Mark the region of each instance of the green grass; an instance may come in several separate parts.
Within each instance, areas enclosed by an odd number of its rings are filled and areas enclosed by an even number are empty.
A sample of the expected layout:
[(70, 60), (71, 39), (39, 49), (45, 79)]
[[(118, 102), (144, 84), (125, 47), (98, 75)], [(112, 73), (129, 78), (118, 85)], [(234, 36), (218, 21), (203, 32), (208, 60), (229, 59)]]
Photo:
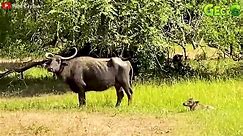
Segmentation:
[[(1, 95), (0, 102), (0, 111), (20, 111), (24, 110), (47, 111), (76, 111), (93, 112), (112, 113), (130, 115), (148, 115), (160, 118), (170, 118), (182, 123), (178, 123), (174, 131), (173, 129), (175, 135), (191, 135), (230, 136), (238, 136), (243, 135), (243, 89), (243, 80), (217, 80), (213, 81), (193, 80), (175, 82), (172, 84), (159, 84), (154, 82), (143, 84), (137, 83), (134, 87), (134, 98), (131, 106), (127, 106), (127, 97), (125, 96), (122, 102), (122, 106), (118, 109), (114, 108), (116, 101), (116, 94), (114, 88), (108, 90), (103, 92), (89, 92), (86, 94), (87, 100), (87, 106), (81, 109), (77, 107), (78, 103), (77, 96), (75, 93), (69, 92), (69, 88), (59, 81), (42, 78), (45, 80), (34, 80), (30, 77), (40, 77), (44, 72), (48, 78), (51, 75), (45, 71), (39, 71), (35, 69), (31, 71), (26, 71), (26, 86), (23, 85), (22, 81), (17, 81), (11, 85), (7, 85), (1, 84), (7, 82), (11, 79), (0, 80), (1, 85), (0, 90), (1, 94), (14, 93), (11, 95)], [(187, 111), (185, 107), (181, 104), (190, 97), (192, 97), (199, 100), (201, 103), (211, 105), (217, 109), (213, 110), (202, 110), (191, 112)], [(27, 95), (29, 91), (33, 95)]]
[[(202, 81), (190, 81), (178, 83), (170, 86), (168, 85), (163, 85), (145, 84), (141, 85), (139, 84), (135, 86), (134, 95), (134, 100), (132, 106), (127, 106), (127, 98), (123, 99), (122, 105), (120, 109), (113, 108), (116, 101), (115, 89), (110, 89), (107, 91), (99, 93), (95, 92), (91, 92), (87, 93), (87, 107), (83, 109), (79, 109), (77, 106), (77, 98), (76, 94), (70, 92), (62, 95), (45, 95), (38, 97), (18, 98), (20, 97), (2, 98), (0, 100), (0, 110), (14, 111), (19, 110), (59, 110), (57, 111), (68, 110), (94, 112), (113, 112), (123, 114), (136, 114), (151, 115), (161, 117), (168, 117), (168, 116), (179, 119), (181, 118), (185, 119), (188, 124), (184, 124), (190, 129), (182, 129), (178, 131), (185, 135), (188, 132), (198, 133), (198, 130), (193, 127), (200, 127), (199, 135), (243, 135), (243, 118), (241, 117), (243, 114), (243, 98), (242, 81), (229, 80), (227, 81), (216, 81), (212, 82)], [(200, 110), (202, 111), (189, 112), (182, 106), (182, 102), (190, 97), (193, 97), (202, 103), (214, 106), (217, 109), (210, 111)]]
[[(190, 97), (198, 99), (203, 103), (207, 103), (213, 105), (218, 109), (227, 110), (225, 109), (234, 110), (240, 110), (243, 99), (242, 81), (230, 80), (226, 81), (215, 81), (211, 82), (205, 81), (188, 81), (177, 83), (173, 85), (165, 85), (145, 84), (141, 85), (139, 84), (134, 87), (134, 98), (132, 106), (130, 107), (127, 106), (127, 99), (125, 95), (121, 109), (133, 108), (133, 112), (160, 113), (161, 111), (176, 112), (181, 112), (185, 108), (181, 105), (183, 101)], [(0, 109), (8, 110), (29, 109), (47, 109), (58, 108), (56, 109), (76, 108), (77, 102), (76, 93), (69, 92), (62, 95), (43, 95), (39, 97), (32, 97), (22, 98), (15, 96), (16, 97), (4, 98), (2, 97), (0, 100)], [(113, 108), (116, 101), (116, 96), (114, 88), (113, 88), (103, 92), (90, 92), (86, 93), (87, 97), (87, 107), (96, 108)]]

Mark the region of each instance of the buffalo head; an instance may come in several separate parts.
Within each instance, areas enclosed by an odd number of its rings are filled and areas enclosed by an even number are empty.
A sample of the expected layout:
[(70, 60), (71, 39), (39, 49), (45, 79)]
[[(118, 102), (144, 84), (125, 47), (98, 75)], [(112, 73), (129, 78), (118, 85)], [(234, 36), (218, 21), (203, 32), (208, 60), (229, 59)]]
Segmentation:
[(65, 64), (64, 61), (64, 60), (68, 60), (74, 58), (77, 54), (78, 51), (76, 47), (74, 47), (75, 51), (76, 52), (72, 55), (68, 57), (64, 57), (59, 55), (55, 55), (51, 53), (46, 53), (45, 57), (46, 56), (47, 59), (48, 57), (49, 61), (48, 61), (44, 64), (44, 68), (45, 66), (48, 70), (48, 71), (56, 73), (60, 71), (61, 67), (61, 66)]

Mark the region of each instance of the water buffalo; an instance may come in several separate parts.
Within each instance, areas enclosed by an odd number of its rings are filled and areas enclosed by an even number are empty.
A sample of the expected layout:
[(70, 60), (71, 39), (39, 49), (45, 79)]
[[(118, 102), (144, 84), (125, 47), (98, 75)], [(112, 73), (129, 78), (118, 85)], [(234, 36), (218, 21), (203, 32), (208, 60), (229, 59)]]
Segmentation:
[(86, 56), (84, 57), (75, 57), (77, 53), (77, 48), (74, 48), (76, 52), (69, 57), (63, 57), (59, 55), (54, 55), (51, 53), (46, 53), (46, 56), (50, 61), (44, 65), (48, 70), (48, 71), (52, 72), (63, 79), (69, 86), (72, 91), (78, 94), (79, 106), (83, 106), (87, 104), (86, 103), (85, 92), (90, 91), (103, 91), (113, 86), (115, 87), (117, 96), (117, 100), (116, 107), (119, 107), (125, 92), (128, 98), (128, 106), (132, 100), (132, 96), (133, 92), (131, 86), (132, 82), (131, 82), (133, 74), (133, 69), (129, 61), (124, 61), (120, 58), (116, 57), (108, 58), (95, 58)]

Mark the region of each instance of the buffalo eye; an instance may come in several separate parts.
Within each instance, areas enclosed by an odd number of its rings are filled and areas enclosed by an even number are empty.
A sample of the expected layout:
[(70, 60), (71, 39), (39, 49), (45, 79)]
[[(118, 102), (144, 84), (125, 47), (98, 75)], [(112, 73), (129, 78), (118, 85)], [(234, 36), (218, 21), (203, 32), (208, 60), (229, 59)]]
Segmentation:
[(61, 60), (60, 59), (56, 59), (57, 64), (58, 63), (61, 63)]

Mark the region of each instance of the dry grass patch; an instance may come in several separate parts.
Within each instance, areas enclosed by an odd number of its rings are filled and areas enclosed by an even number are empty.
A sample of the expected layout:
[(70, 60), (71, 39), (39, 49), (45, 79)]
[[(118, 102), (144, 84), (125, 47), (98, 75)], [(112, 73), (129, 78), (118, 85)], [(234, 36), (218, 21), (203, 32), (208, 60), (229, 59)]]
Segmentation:
[(5, 111), (0, 113), (0, 135), (56, 135), (88, 135), (92, 136), (97, 135), (110, 135), (114, 136), (123, 135), (161, 135), (165, 134), (168, 135), (173, 134), (173, 130), (178, 121), (164, 118), (158, 118), (150, 116), (142, 116), (120, 115), (100, 113), (73, 112), (64, 112), (66, 111), (58, 112), (37, 112), (33, 111), (29, 112), (26, 111), (8, 112)]

